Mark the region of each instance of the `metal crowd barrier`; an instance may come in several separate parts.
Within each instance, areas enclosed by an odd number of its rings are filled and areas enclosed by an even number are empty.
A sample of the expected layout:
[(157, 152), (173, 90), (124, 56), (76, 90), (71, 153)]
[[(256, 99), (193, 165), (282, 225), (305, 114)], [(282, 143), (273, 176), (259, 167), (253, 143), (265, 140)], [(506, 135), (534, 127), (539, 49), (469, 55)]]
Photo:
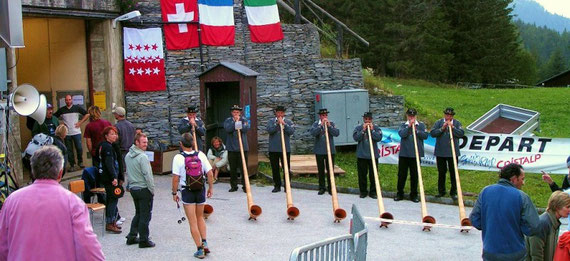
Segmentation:
[(352, 214), (349, 234), (331, 238), (296, 248), (292, 251), (289, 261), (305, 261), (309, 260), (322, 261), (333, 260), (346, 261), (362, 261), (366, 260), (367, 248), (368, 227), (354, 203), (352, 206)]

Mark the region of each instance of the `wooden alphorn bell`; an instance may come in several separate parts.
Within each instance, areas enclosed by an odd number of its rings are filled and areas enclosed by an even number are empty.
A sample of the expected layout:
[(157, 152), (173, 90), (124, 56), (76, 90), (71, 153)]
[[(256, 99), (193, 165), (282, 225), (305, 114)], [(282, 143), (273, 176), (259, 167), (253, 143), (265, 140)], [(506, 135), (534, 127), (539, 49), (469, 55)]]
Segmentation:
[[(436, 221), (434, 217), (428, 215), (427, 208), (425, 200), (425, 196), (422, 177), (420, 159), (418, 149), (415, 122), (412, 125), (413, 138), (415, 151), (417, 170), (418, 176), (418, 180), (420, 192), (421, 207), (422, 217), (422, 223), (436, 224)], [(427, 225), (423, 227), (423, 231), (431, 231), (431, 226)]]
[[(209, 219), (207, 218), (213, 213), (214, 209), (211, 205), (207, 204), (205, 204), (203, 214), (205, 219)], [(199, 151), (197, 143), (196, 132), (195, 130), (196, 126), (194, 125), (192, 125), (192, 132), (194, 147), (195, 152), (197, 152), (198, 154)]]
[[(385, 211), (383, 201), (379, 179), (377, 170), (376, 159), (373, 144), (372, 136), (370, 127), (367, 127), (367, 130), (369, 142), (370, 153), (372, 161), (372, 166), (374, 175), (377, 198), (377, 201), (379, 213), (379, 217), (382, 219), (388, 219), (393, 220), (393, 215), (390, 213)], [(385, 227), (387, 228), (390, 222), (381, 221), (380, 228)]]
[(335, 216), (334, 223), (338, 223), (346, 217), (346, 211), (341, 208), (339, 208), (338, 203), (336, 187), (335, 182), (334, 170), (334, 166), (332, 160), (330, 145), (328, 131), (328, 126), (329, 120), (323, 123), (325, 131), (325, 135), (327, 154), (328, 164), (329, 168), (330, 182), (333, 210), (334, 218)]
[(248, 209), (249, 215), (250, 215), (249, 220), (256, 220), (256, 219), (262, 212), (262, 208), (257, 205), (254, 204), (251, 192), (248, 172), (247, 165), (245, 158), (242, 140), (241, 135), (241, 130), (237, 128), (237, 132), (239, 144), (242, 163), (242, 167), (243, 173), (242, 173), (245, 185), (247, 200)]
[[(471, 226), (471, 223), (469, 219), (466, 215), (465, 210), (463, 199), (462, 191), (460, 183), (460, 178), (458, 169), (458, 165), (456, 156), (454, 139), (453, 138), (453, 134), (451, 125), (448, 125), (448, 129), (450, 138), (452, 154), (454, 166), (456, 182), (457, 191), (457, 195), (459, 210), (459, 214), (460, 222), (461, 226)], [(467, 232), (470, 230), (466, 229), (462, 229), (459, 231), (463, 232)]]
[(292, 193), (290, 183), (289, 174), (289, 165), (287, 159), (287, 155), (285, 142), (284, 131), (284, 126), (280, 122), (281, 143), (282, 149), (283, 165), (285, 184), (286, 195), (287, 209), (288, 220), (294, 220), (300, 213), (299, 209), (293, 205)]

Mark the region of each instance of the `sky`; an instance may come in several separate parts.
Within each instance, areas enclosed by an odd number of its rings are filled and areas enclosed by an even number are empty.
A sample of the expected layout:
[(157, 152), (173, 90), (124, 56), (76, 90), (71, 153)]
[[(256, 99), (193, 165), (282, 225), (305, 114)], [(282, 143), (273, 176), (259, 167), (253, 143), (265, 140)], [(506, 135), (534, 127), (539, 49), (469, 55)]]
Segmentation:
[(570, 18), (570, 0), (534, 0), (539, 3), (548, 11), (552, 13), (553, 13)]

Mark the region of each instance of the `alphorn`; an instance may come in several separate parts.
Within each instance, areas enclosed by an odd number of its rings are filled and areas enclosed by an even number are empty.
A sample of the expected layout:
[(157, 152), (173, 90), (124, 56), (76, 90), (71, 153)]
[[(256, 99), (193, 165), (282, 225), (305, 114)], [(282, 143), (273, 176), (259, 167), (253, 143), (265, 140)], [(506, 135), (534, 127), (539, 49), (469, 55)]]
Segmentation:
[[(207, 204), (205, 204), (203, 214), (205, 219), (209, 219), (207, 218), (213, 213), (214, 209), (211, 205)], [(196, 133), (195, 130), (196, 126), (193, 125), (192, 128), (192, 133), (194, 146), (194, 150), (198, 153), (199, 151), (197, 143)]]
[[(412, 124), (413, 132), (413, 136), (415, 152), (417, 169), (419, 187), (420, 191), (421, 208), (422, 216), (422, 223), (426, 223), (435, 224), (436, 222), (435, 218), (431, 216), (428, 215), (427, 208), (425, 200), (425, 198), (421, 168), (420, 159), (419, 155), (417, 142), (415, 122)], [(423, 227), (423, 231), (429, 231), (431, 230), (431, 226), (427, 225)]]
[(246, 193), (247, 197), (247, 201), (249, 216), (250, 214), (249, 220), (256, 220), (256, 219), (262, 212), (262, 208), (257, 205), (254, 204), (253, 199), (251, 192), (248, 172), (247, 165), (245, 158), (244, 152), (241, 135), (241, 130), (237, 128), (237, 132), (239, 144), (242, 163), (242, 173), (245, 185)]
[(287, 159), (287, 155), (285, 143), (284, 130), (284, 126), (280, 123), (281, 140), (282, 152), (283, 161), (283, 165), (285, 184), (286, 196), (287, 210), (288, 220), (294, 220), (300, 213), (299, 209), (294, 206), (293, 203), (292, 194), (289, 177), (289, 165)]
[(331, 194), (332, 198), (333, 212), (335, 218), (333, 222), (338, 223), (346, 217), (346, 211), (341, 208), (339, 208), (338, 203), (336, 187), (335, 182), (334, 170), (334, 166), (332, 162), (332, 159), (329, 139), (328, 130), (328, 125), (329, 121), (328, 120), (324, 123), (323, 121), (325, 132), (327, 155), (329, 170)]
[[(461, 226), (471, 226), (471, 222), (470, 222), (469, 218), (466, 217), (465, 209), (463, 199), (462, 191), (460, 183), (460, 178), (458, 170), (458, 166), (455, 149), (455, 145), (453, 137), (452, 129), (450, 125), (448, 125), (449, 134), (454, 166), (456, 182), (457, 191), (457, 195), (459, 210), (459, 214), (460, 222)], [(466, 229), (462, 229), (459, 231), (463, 232), (467, 232), (470, 230)]]
[[(393, 215), (390, 213), (385, 211), (383, 201), (379, 179), (377, 170), (375, 153), (374, 150), (371, 132), (370, 127), (367, 127), (368, 138), (369, 140), (370, 153), (372, 161), (372, 166), (374, 175), (377, 198), (377, 201), (379, 213), (380, 218), (393, 220)], [(386, 222), (382, 221), (380, 227), (384, 227), (388, 228), (389, 222)]]

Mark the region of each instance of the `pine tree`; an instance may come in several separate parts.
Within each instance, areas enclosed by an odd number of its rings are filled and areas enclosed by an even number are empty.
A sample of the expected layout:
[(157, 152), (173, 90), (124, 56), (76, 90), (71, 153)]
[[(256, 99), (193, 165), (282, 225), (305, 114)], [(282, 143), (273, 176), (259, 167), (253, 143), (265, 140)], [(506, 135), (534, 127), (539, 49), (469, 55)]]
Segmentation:
[(567, 70), (566, 63), (564, 60), (561, 49), (557, 48), (551, 55), (549, 60), (544, 67), (543, 71), (541, 73), (541, 79), (546, 79), (556, 75), (566, 70)]

